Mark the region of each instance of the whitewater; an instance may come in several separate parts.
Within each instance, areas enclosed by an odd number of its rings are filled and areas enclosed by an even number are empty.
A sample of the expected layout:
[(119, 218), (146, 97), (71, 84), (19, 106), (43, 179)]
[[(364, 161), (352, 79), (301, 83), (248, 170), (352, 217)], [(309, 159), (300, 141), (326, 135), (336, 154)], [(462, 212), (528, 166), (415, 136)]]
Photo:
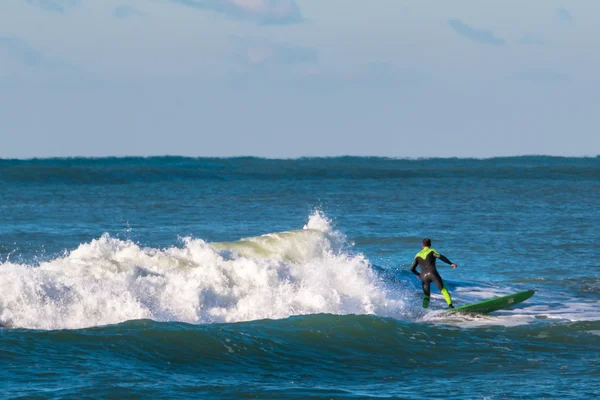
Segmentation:
[(344, 251), (346, 244), (342, 234), (331, 229), (330, 222), (320, 213), (314, 213), (302, 230), (268, 234), (232, 242), (208, 243), (201, 239), (182, 238), (183, 246), (161, 249), (143, 248), (129, 240), (121, 240), (106, 234), (67, 253), (62, 257), (34, 265), (15, 264), (8, 261), (1, 264), (0, 295), (0, 323), (4, 326), (33, 329), (76, 329), (142, 319), (196, 323), (235, 322), (269, 318), (276, 319), (297, 315), (325, 313), (338, 314), (372, 314), (391, 317), (401, 315), (404, 305), (400, 294), (379, 279), (362, 254), (350, 254)]

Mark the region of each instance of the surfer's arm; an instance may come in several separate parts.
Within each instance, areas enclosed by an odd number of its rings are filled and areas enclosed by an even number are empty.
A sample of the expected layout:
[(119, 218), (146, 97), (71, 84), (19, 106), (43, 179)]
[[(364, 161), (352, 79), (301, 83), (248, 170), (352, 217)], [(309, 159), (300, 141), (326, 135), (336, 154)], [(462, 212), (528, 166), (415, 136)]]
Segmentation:
[(421, 275), (416, 270), (417, 265), (418, 267), (418, 262), (416, 258), (415, 258), (411, 266), (411, 272), (417, 276)]
[(434, 251), (434, 255), (437, 259), (438, 258), (444, 262), (450, 265), (451, 265), (455, 264), (451, 262), (448, 258), (443, 255), (439, 253)]

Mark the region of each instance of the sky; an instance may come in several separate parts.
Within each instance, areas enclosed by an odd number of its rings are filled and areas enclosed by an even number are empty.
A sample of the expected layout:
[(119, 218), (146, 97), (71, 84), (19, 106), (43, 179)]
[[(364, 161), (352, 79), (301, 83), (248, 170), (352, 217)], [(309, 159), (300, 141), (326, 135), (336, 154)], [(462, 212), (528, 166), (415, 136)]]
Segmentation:
[(596, 156), (600, 153), (600, 0), (509, 0), (489, 2), (478, 0), (437, 1), (419, 0), (1, 0), (0, 9), (0, 158), (181, 155), (186, 156), (256, 156), (274, 158), (351, 155), (398, 157), (486, 157), (524, 155)]

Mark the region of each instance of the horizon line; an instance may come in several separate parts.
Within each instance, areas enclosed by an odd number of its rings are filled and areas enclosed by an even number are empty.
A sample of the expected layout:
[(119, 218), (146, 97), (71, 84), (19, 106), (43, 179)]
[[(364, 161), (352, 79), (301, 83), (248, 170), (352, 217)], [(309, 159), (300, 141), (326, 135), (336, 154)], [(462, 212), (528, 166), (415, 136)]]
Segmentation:
[(0, 157), (0, 161), (39, 161), (62, 160), (91, 160), (114, 159), (156, 159), (160, 158), (181, 159), (231, 160), (240, 159), (250, 159), (276, 161), (297, 161), (311, 159), (331, 159), (354, 158), (390, 160), (403, 161), (448, 160), (477, 160), (481, 161), (499, 159), (537, 158), (574, 159), (587, 159), (600, 158), (600, 153), (593, 155), (561, 155), (537, 153), (529, 154), (488, 156), (479, 157), (471, 156), (451, 156), (447, 157), (439, 156), (420, 156), (416, 157), (394, 156), (364, 155), (354, 155), (350, 154), (326, 156), (312, 156), (276, 157), (249, 155), (215, 156), (197, 156), (172, 154), (126, 155), (114, 155), (92, 156), (77, 155), (69, 156), (42, 156), (20, 157)]

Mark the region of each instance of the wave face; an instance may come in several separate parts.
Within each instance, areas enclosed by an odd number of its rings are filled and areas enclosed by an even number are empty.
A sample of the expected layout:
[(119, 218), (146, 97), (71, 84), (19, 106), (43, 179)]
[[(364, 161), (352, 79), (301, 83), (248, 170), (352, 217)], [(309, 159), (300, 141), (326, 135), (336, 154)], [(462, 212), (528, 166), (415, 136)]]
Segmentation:
[(507, 179), (518, 178), (539, 178), (568, 179), (573, 177), (595, 179), (600, 177), (600, 156), (575, 158), (540, 156), (524, 156), (486, 159), (420, 159), (416, 160), (369, 157), (306, 158), (283, 160), (248, 157), (230, 158), (138, 157), (108, 158), (69, 158), (18, 160), (0, 160), (0, 183), (75, 184), (119, 184), (141, 182), (257, 180), (318, 179), (382, 179), (427, 177), (432, 178), (454, 177)]
[(297, 315), (325, 313), (336, 314), (374, 314), (382, 316), (398, 316), (404, 308), (399, 292), (388, 289), (372, 270), (363, 255), (345, 252), (345, 240), (339, 232), (333, 231), (323, 215), (315, 213), (301, 230), (276, 233), (229, 242), (208, 243), (200, 239), (185, 238), (183, 247), (170, 247), (165, 249), (143, 248), (131, 241), (114, 238), (106, 234), (69, 252), (65, 256), (41, 263), (37, 266), (7, 262), (0, 266), (4, 276), (0, 283), (0, 324), (17, 328), (44, 329), (71, 329), (118, 323), (130, 320), (145, 319), (194, 323), (237, 322), (268, 318), (277, 319)]
[[(562, 399), (594, 398), (598, 388), (596, 373), (600, 321), (553, 325), (533, 324), (510, 328), (492, 327), (464, 330), (433, 324), (425, 325), (372, 316), (318, 314), (292, 317), (281, 320), (262, 320), (229, 324), (190, 325), (143, 320), (81, 330), (42, 331), (0, 330), (4, 362), (0, 375), (3, 379), (3, 395), (14, 397), (52, 396), (62, 398), (158, 397), (163, 398), (322, 398), (326, 399), (405, 398), (442, 398), (495, 399), (520, 398), (529, 399), (553, 397), (558, 392)], [(26, 384), (19, 384), (13, 373), (20, 369), (28, 371)]]

